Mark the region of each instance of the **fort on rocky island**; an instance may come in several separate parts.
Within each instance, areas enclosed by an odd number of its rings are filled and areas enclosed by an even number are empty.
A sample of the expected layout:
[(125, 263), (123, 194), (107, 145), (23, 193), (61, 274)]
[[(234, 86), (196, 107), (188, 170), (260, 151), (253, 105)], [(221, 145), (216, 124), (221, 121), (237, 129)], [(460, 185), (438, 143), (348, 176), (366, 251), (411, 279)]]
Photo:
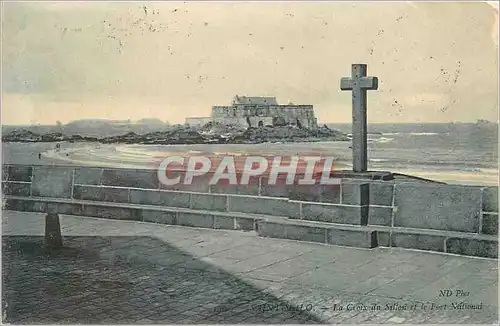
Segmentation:
[(285, 105), (279, 105), (275, 97), (253, 97), (241, 96), (235, 95), (230, 106), (213, 106), (211, 117), (194, 117), (186, 118), (185, 123), (191, 126), (199, 126), (211, 122), (244, 127), (253, 127), (272, 126), (295, 125), (301, 128), (314, 129), (318, 127), (317, 122), (312, 105), (296, 105), (292, 103)]

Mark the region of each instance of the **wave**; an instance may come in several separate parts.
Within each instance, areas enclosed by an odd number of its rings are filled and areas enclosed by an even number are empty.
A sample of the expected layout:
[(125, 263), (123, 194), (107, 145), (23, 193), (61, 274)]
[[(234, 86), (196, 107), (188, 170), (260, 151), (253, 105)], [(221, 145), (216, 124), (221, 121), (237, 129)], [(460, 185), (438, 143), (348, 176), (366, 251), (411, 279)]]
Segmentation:
[(426, 136), (435, 135), (439, 135), (439, 133), (431, 132), (411, 132), (413, 133), (409, 133), (409, 135), (416, 136)]
[(385, 143), (390, 142), (394, 140), (394, 138), (391, 138), (381, 137), (377, 139), (376, 138), (375, 142), (380, 143)]
[(385, 136), (395, 136), (402, 135), (419, 136), (425, 136), (438, 135), (441, 133), (431, 132), (411, 132), (407, 133), (401, 132), (391, 132), (387, 133), (383, 133), (380, 135)]
[(394, 140), (394, 138), (388, 138), (384, 137), (376, 138), (372, 138), (368, 137), (367, 140), (368, 143), (385, 143), (390, 142)]
[(123, 155), (127, 155), (126, 154), (130, 155), (139, 156), (150, 155), (151, 151), (146, 150), (142, 148), (135, 146), (127, 146), (120, 145), (115, 147), (111, 147), (111, 150), (114, 150), (119, 153)]

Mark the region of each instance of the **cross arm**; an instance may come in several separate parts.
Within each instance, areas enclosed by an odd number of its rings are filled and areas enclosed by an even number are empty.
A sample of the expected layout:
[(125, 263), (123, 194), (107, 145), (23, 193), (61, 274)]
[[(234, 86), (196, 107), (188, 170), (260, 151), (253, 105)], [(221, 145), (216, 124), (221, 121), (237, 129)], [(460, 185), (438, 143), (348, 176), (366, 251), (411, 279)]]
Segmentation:
[(373, 90), (377, 90), (378, 88), (378, 78), (376, 77), (360, 77), (362, 78), (353, 79), (349, 77), (342, 77), (341, 80), (340, 86), (341, 90), (352, 90), (355, 86), (359, 86), (362, 89)]
[(376, 77), (363, 77), (361, 78), (360, 79), (360, 87), (363, 88), (370, 90), (377, 90), (378, 88), (378, 78)]
[(353, 82), (353, 80), (349, 77), (342, 77), (341, 80), (340, 86), (341, 90), (352, 90), (354, 85)]

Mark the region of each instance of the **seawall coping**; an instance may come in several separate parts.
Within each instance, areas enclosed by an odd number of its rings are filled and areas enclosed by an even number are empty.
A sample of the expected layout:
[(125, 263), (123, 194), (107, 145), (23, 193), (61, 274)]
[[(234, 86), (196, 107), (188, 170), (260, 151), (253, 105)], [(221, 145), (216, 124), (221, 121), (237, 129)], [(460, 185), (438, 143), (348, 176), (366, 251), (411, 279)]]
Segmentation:
[(328, 225), (324, 223), (306, 223), (302, 221), (288, 221), (278, 220), (271, 218), (256, 221), (257, 225), (257, 231), (260, 236), (310, 242), (314, 242), (332, 245), (338, 245), (372, 249), (377, 246), (377, 242), (376, 231), (370, 229), (366, 227), (351, 227)]
[(13, 200), (30, 201), (46, 203), (63, 204), (69, 204), (90, 205), (94, 206), (107, 207), (143, 209), (161, 211), (184, 212), (188, 213), (195, 212), (199, 212), (205, 214), (212, 214), (220, 216), (233, 216), (242, 218), (247, 217), (258, 218), (262, 219), (268, 217), (267, 215), (236, 212), (221, 212), (205, 210), (196, 210), (188, 208), (174, 207), (152, 205), (138, 204), (124, 203), (112, 202), (94, 201), (74, 199), (55, 198), (45, 197), (34, 197), (12, 196), (5, 196), (4, 200)]
[[(295, 240), (319, 242), (334, 245), (342, 245), (366, 248), (372, 248), (378, 245), (454, 253), (471, 256), (497, 258), (497, 251), (498, 237), (490, 235), (432, 230), (400, 228), (393, 228), (381, 226), (365, 226), (325, 223), (300, 220), (291, 220), (274, 216), (260, 215), (244, 213), (204, 211), (171, 207), (165, 207), (157, 206), (55, 198), (39, 197), (5, 196), (7, 205), (14, 205), (13, 210), (41, 212), (56, 212), (63, 214), (90, 216), (105, 218), (125, 220), (148, 221), (158, 223), (198, 227), (249, 230), (253, 229), (266, 236), (279, 237)], [(261, 225), (274, 225), (267, 234), (265, 230), (259, 230)], [(32, 202), (32, 206), (26, 205), (26, 202)]]
[(436, 230), (393, 227), (394, 228), (380, 226), (372, 227), (377, 233), (380, 246), (389, 247), (399, 247), (409, 249), (416, 249), (437, 252), (449, 253), (470, 256), (493, 258), (498, 258), (498, 253), (497, 249), (498, 243), (498, 236), (482, 234)]
[(441, 230), (425, 229), (409, 228), (401, 227), (393, 227), (374, 225), (369, 225), (370, 228), (381, 232), (394, 233), (417, 234), (422, 234), (434, 236), (442, 236), (452, 238), (464, 238), (482, 240), (495, 240), (499, 239), (496, 236), (492, 235), (477, 233), (464, 232), (450, 231)]
[(445, 240), (445, 249), (447, 253), (460, 254), (460, 255), (473, 256), (492, 258), (498, 258), (498, 239), (492, 240), (471, 239), (467, 239), (455, 237), (450, 237)]
[(307, 220), (287, 219), (277, 216), (237, 212), (219, 212), (207, 210), (196, 210), (188, 208), (184, 208), (163, 206), (123, 203), (95, 201), (57, 198), (43, 197), (5, 196), (5, 200), (18, 200), (40, 202), (55, 204), (73, 204), (88, 205), (106, 207), (143, 209), (159, 211), (184, 212), (186, 213), (199, 212), (205, 214), (211, 214), (219, 216), (233, 217), (250, 217), (271, 222), (278, 222), (284, 224), (289, 224), (350, 230), (372, 230), (384, 232), (433, 235), (440, 236), (445, 236), (451, 238), (465, 238), (481, 240), (495, 240), (499, 239), (495, 235), (439, 230), (398, 227), (353, 225), (336, 223), (327, 223)]
[(343, 230), (352, 230), (354, 231), (361, 230), (370, 231), (375, 229), (370, 226), (333, 223), (328, 223), (315, 221), (294, 219), (284, 219), (280, 217), (272, 216), (268, 216), (264, 215), (259, 221), (278, 223), (285, 225), (290, 225), (305, 226), (323, 228), (327, 229), (331, 228)]

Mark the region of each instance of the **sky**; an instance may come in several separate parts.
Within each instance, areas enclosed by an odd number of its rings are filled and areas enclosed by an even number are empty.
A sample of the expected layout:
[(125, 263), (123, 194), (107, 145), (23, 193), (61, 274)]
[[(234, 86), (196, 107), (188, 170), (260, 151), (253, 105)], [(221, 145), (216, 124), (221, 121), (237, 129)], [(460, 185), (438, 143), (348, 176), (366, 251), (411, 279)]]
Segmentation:
[(98, 118), (133, 120), (152, 117), (179, 124), (188, 116), (209, 116), (213, 105), (229, 105), (234, 95), (276, 96), (279, 103), (312, 104), (319, 122), (351, 122), (351, 92), (340, 91), (340, 78), (350, 75), (352, 63), (367, 63), (369, 75), (379, 77), (379, 90), (368, 92), (368, 123), (444, 122), (474, 122), (478, 119), (498, 120), (498, 4), (447, 2), (408, 2), (401, 2), (144, 2), (2, 2), (2, 124), (53, 124), (58, 120), (64, 123), (77, 119)]

